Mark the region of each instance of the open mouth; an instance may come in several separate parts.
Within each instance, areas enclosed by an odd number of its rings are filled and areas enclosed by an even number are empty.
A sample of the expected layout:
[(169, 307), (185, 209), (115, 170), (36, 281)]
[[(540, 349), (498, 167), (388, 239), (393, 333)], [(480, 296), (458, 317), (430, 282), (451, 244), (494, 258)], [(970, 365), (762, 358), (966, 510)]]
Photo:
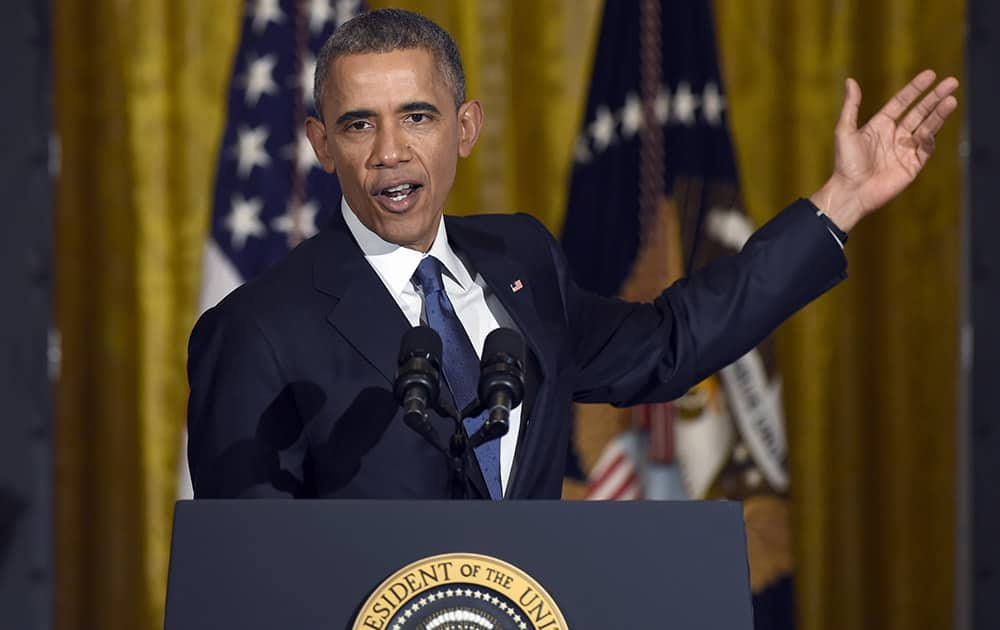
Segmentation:
[(404, 200), (419, 189), (422, 186), (418, 184), (406, 183), (408, 184), (401, 184), (383, 189), (377, 194), (393, 202), (397, 203)]

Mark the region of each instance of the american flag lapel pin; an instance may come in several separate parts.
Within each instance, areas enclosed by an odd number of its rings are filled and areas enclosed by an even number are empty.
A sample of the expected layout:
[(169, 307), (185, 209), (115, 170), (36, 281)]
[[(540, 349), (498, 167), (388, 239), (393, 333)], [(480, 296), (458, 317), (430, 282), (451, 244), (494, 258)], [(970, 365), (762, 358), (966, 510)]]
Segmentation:
[(515, 293), (519, 292), (524, 286), (520, 278), (516, 278), (515, 281), (510, 284), (511, 292)]

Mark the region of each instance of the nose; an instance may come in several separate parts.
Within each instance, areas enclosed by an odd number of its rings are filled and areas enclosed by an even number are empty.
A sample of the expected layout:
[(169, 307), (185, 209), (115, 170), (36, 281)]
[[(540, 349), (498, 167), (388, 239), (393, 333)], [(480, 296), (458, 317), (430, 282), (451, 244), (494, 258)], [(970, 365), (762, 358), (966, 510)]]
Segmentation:
[(382, 125), (376, 131), (374, 143), (369, 160), (369, 168), (391, 168), (410, 159), (410, 147), (404, 130), (394, 125)]

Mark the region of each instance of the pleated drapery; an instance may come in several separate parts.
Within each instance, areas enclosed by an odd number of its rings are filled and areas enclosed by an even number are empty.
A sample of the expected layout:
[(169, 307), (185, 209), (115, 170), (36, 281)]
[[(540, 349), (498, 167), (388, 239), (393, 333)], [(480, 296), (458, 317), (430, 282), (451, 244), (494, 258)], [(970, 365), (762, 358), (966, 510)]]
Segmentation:
[(161, 627), (178, 454), (187, 394), (185, 374), (186, 340), (193, 322), (217, 146), (223, 123), (226, 84), (239, 25), (240, 3), (223, 0), (71, 0), (54, 4), (54, 109), (61, 154), (56, 211), (56, 323), (61, 332), (63, 363), (56, 394), (56, 618), (58, 629), (140, 630)]
[[(797, 599), (801, 627), (810, 630), (932, 630), (953, 626), (954, 480), (958, 358), (960, 178), (958, 111), (937, 138), (937, 152), (912, 189), (852, 231), (847, 249), (850, 279), (785, 324), (778, 335), (789, 435)], [(962, 78), (964, 2), (829, 0), (716, 0), (716, 18), (729, 101), (729, 111), (748, 208), (759, 223), (794, 197), (808, 195), (823, 183), (832, 165), (832, 127), (838, 118), (845, 76), (855, 76), (864, 91), (859, 120), (864, 121), (915, 74), (927, 66)]]
[[(57, 250), (56, 317), (63, 343), (62, 375), (57, 388), (56, 481), (57, 622), (60, 630), (161, 628), (177, 458), (187, 393), (184, 372), (187, 336), (194, 321), (202, 251), (232, 59), (244, 2), (217, 0), (64, 0), (54, 5), (54, 103), (62, 156), (57, 191)], [(796, 573), (800, 626), (809, 630), (951, 628), (959, 250), (958, 116), (941, 134), (936, 155), (915, 187), (850, 234), (850, 280), (785, 324), (778, 337), (790, 442)], [(717, 29), (745, 200), (758, 224), (798, 196), (808, 195), (821, 185), (832, 164), (832, 136), (846, 75), (856, 76), (864, 89), (863, 118), (922, 67), (961, 75), (964, 3), (761, 0), (716, 0)], [(484, 100), (487, 127), (472, 157), (462, 164), (448, 210), (460, 214), (488, 211), (530, 211), (558, 233), (562, 223), (571, 153), (586, 95), (598, 0), (441, 2), (411, 0), (392, 4), (424, 12), (454, 33), (465, 58), (470, 95)]]

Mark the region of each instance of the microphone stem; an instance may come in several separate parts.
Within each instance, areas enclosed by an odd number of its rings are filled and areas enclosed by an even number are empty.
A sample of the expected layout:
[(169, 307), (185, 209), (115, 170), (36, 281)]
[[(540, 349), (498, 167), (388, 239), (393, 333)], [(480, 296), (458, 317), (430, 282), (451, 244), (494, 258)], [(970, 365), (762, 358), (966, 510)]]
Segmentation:
[[(454, 422), (454, 431), (449, 443), (448, 459), (451, 472), (451, 479), (450, 483), (452, 499), (463, 500), (467, 499), (466, 459), (468, 451), (468, 442), (461, 416), (455, 407), (447, 401), (441, 399), (437, 406), (438, 413), (446, 417), (452, 418)], [(462, 415), (466, 414), (464, 409)]]
[(450, 459), (452, 471), (451, 489), (453, 499), (464, 500), (467, 498), (467, 488), (465, 466), (467, 450), (467, 441), (460, 421), (458, 421), (456, 430), (450, 442)]

